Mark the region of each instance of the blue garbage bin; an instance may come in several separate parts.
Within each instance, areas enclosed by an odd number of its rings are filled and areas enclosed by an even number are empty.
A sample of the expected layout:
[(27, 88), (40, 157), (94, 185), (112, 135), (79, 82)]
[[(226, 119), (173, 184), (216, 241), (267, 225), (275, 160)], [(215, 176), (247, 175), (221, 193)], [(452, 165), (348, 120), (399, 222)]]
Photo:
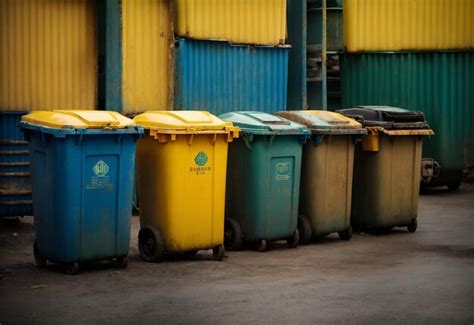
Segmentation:
[(67, 273), (73, 274), (77, 273), (80, 262), (94, 261), (112, 259), (121, 267), (127, 267), (130, 236), (136, 141), (143, 131), (139, 126), (135, 126), (134, 122), (116, 112), (98, 111), (58, 111), (36, 112), (23, 116), (20, 125), (29, 143), (32, 172), (32, 185), (36, 238), (34, 245), (34, 255), (37, 266), (44, 267), (48, 261), (56, 263), (65, 263)]

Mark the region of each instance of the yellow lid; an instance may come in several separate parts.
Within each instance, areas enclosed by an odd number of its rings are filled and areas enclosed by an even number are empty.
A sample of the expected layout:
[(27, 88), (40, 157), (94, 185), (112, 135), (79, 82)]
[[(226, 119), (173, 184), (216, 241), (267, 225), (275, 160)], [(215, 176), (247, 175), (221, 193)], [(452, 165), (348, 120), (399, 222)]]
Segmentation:
[(109, 111), (85, 110), (56, 110), (52, 111), (36, 111), (23, 116), (22, 117), (22, 121), (32, 124), (44, 126), (52, 128), (70, 128), (89, 129), (112, 128), (124, 128), (135, 125), (134, 121), (124, 116), (117, 112)]
[(201, 133), (230, 132), (236, 129), (231, 122), (225, 122), (206, 111), (148, 111), (133, 118), (137, 124), (145, 128), (154, 130), (165, 133)]

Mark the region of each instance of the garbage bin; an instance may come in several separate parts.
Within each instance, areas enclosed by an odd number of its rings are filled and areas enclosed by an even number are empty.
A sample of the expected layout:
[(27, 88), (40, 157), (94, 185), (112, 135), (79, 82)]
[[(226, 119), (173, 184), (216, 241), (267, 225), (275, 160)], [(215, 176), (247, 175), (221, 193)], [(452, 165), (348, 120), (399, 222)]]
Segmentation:
[(409, 232), (415, 232), (417, 228), (417, 215), (420, 181), (420, 175), (422, 152), (422, 136), (434, 134), (427, 123), (422, 112), (415, 112), (399, 108), (384, 106), (363, 106), (354, 108), (339, 110), (342, 114), (355, 118), (363, 124), (368, 132), (361, 143), (356, 146), (354, 169), (352, 213), (351, 220), (352, 224), (358, 228), (381, 228), (390, 229), (397, 226), (403, 227), (407, 226)]
[(273, 240), (286, 239), (290, 248), (296, 247), (299, 242), (299, 234), (297, 228), (298, 208), (302, 147), (310, 133), (304, 126), (276, 116), (260, 112), (234, 112), (220, 115), (220, 118), (240, 127), (241, 132), (239, 140), (230, 145), (228, 162), (226, 202), (225, 247), (231, 249), (238, 249), (243, 241), (256, 244), (257, 251), (265, 251), (267, 247), (267, 240)]
[(141, 257), (146, 261), (153, 262), (161, 261), (166, 253), (194, 253), (200, 250), (212, 248), (215, 260), (222, 260), (224, 256), (224, 214), (226, 174), (228, 143), (238, 136), (238, 129), (228, 122), (224, 122), (208, 112), (200, 111), (149, 111), (134, 117), (135, 121), (145, 128), (145, 136), (138, 141), (137, 152), (138, 194), (140, 210), (139, 248)]
[(310, 140), (303, 148), (303, 155), (300, 200), (300, 214), (298, 220), (298, 226), (301, 244), (308, 244), (312, 238), (322, 237), (332, 233), (337, 232), (340, 238), (344, 240), (350, 240), (352, 235), (350, 219), (354, 154), (355, 141), (367, 132), (361, 124), (354, 120), (337, 113), (317, 110), (306, 110), (304, 111), (296, 111), (278, 112), (277, 115), (282, 116), (302, 124), (311, 130), (312, 135)]
[(36, 239), (34, 243), (34, 257), (38, 267), (44, 267), (47, 261), (66, 264), (66, 272), (73, 275), (78, 271), (79, 263), (98, 260), (115, 259), (119, 267), (126, 267), (129, 247), (136, 140), (143, 131), (134, 125), (133, 121), (115, 112), (99, 111), (66, 111), (58, 110), (46, 112), (39, 111), (23, 116), (20, 125), (29, 143), (32, 172), (32, 188)]

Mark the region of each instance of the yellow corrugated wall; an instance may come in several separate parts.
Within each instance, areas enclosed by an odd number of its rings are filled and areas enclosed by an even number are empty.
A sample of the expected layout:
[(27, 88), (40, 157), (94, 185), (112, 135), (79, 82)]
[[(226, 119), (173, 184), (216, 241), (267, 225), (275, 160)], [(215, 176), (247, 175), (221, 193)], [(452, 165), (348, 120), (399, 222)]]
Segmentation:
[(171, 2), (167, 0), (122, 0), (122, 45), (123, 59), (122, 86), (123, 112), (129, 114), (141, 112), (148, 110), (162, 110), (171, 109), (171, 78), (171, 44), (170, 39), (172, 35)]
[(80, 0), (0, 0), (0, 111), (67, 109), (94, 109), (96, 105), (97, 91), (96, 14), (94, 1)]
[(371, 51), (427, 50), (444, 49), (461, 49), (474, 48), (474, 0), (344, 0), (344, 33), (346, 49), (350, 52)]
[(176, 7), (177, 33), (182, 36), (203, 39), (215, 39), (226, 40), (237, 43), (269, 45), (284, 44), (286, 36), (286, 0), (176, 0)]

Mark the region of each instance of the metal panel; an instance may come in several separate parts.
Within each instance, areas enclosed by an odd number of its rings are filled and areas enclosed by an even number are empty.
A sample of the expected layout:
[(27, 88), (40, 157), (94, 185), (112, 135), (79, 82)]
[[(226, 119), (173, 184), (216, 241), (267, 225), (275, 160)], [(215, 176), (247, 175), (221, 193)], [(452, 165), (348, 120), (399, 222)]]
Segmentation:
[(358, 105), (390, 105), (424, 112), (427, 120), (435, 132), (435, 136), (425, 139), (423, 152), (425, 158), (433, 158), (439, 161), (446, 174), (449, 170), (453, 171), (474, 165), (474, 130), (473, 126), (474, 116), (474, 94), (473, 90), (474, 80), (474, 52), (419, 52), (411, 53), (388, 53), (348, 54), (343, 56), (342, 67), (343, 103), (345, 107), (352, 107)]
[(172, 54), (172, 42), (173, 34), (172, 23), (171, 2), (167, 0), (121, 0), (121, 7), (122, 19), (121, 23), (122, 33), (122, 46), (121, 50), (123, 54), (122, 69), (122, 112), (129, 114), (133, 114), (149, 110), (166, 110), (172, 107)]
[(465, 49), (474, 47), (474, 0), (383, 0), (344, 0), (345, 13), (344, 18), (344, 32), (346, 48), (349, 52), (370, 51), (426, 50), (435, 49)]
[(21, 1), (1, 0), (0, 8), (0, 109), (4, 111), (20, 111), (62, 109), (94, 109), (96, 105), (97, 89), (96, 67), (97, 63), (95, 24), (96, 20), (95, 2), (88, 0), (25, 0)]
[(32, 215), (32, 204), (30, 174), (30, 167), (28, 149), (28, 145), (17, 125), (21, 117), (26, 112), (0, 112), (0, 217)]
[(269, 45), (285, 44), (286, 34), (286, 0), (261, 0), (257, 1), (251, 0), (176, 0), (177, 33), (181, 36), (200, 39), (226, 40), (235, 43)]
[(216, 114), (239, 110), (258, 110), (271, 113), (286, 109), (288, 66), (288, 48), (241, 46), (230, 45), (224, 42), (198, 41), (180, 39), (176, 45), (176, 56), (175, 109), (194, 109), (206, 110)]

